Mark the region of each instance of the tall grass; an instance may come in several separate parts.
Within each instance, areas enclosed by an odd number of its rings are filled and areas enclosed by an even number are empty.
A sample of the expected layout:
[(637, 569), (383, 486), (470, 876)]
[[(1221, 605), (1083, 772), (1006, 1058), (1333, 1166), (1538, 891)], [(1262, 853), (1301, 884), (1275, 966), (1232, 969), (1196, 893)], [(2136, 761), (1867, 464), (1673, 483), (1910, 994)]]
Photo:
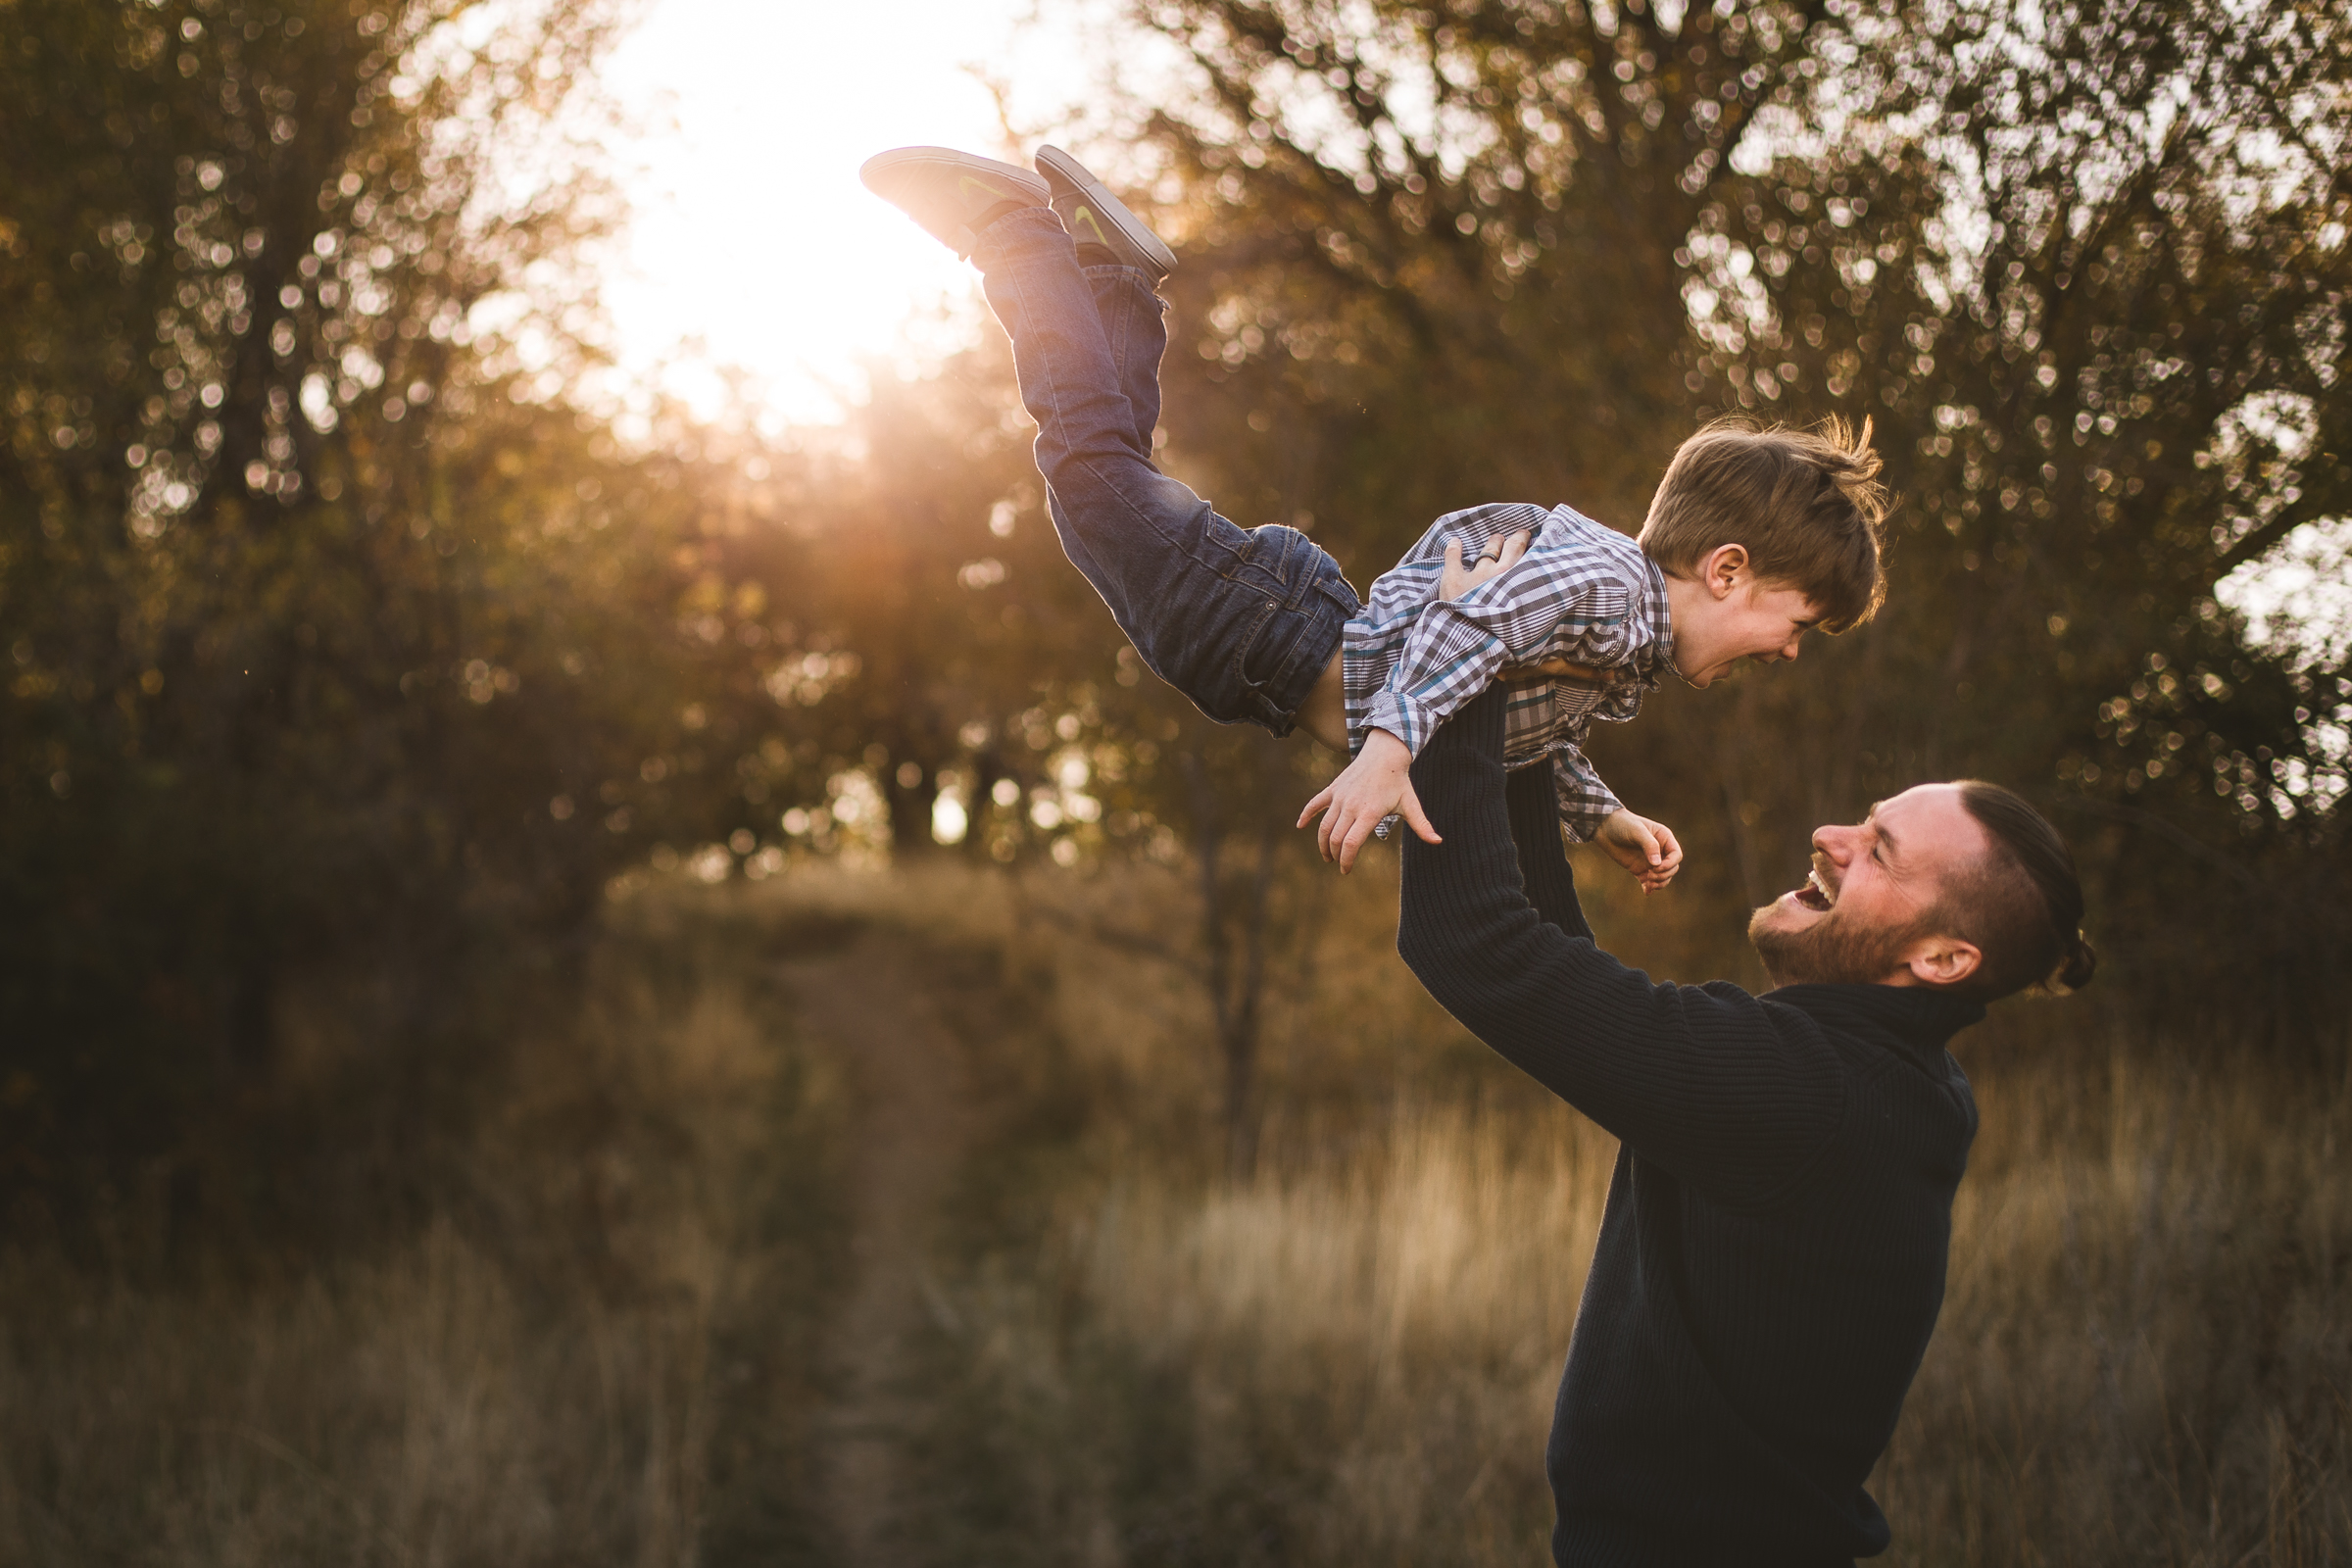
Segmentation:
[[(1550, 1508), (1539, 1470), (1550, 1405), (1607, 1179), (1611, 1145), (1586, 1123), (1527, 1107), (1403, 1113), (1339, 1161), (1268, 1173), (1244, 1188), (1154, 1186), (1140, 1172), (1107, 1179), (1027, 1269), (983, 1270), (966, 1343), (983, 1350), (965, 1419), (1052, 1389), (1073, 1423), (1028, 1462), (1099, 1472), (1107, 1506), (1139, 1545), (1175, 1538), (1200, 1549), (1134, 1551), (1138, 1563), (1232, 1553), (1282, 1562), (1508, 1563), (1541, 1560)], [(1896, 1531), (1891, 1562), (1932, 1564), (2314, 1564), (2352, 1561), (2352, 1349), (2344, 1283), (2352, 1187), (2334, 1154), (2343, 1107), (2251, 1087), (2224, 1095), (2098, 1061), (2021, 1067), (1988, 1083), (1979, 1163), (1960, 1193), (1945, 1315), (1876, 1488)], [(1105, 1432), (1099, 1390), (1135, 1390)]]
[[(815, 1533), (803, 1495), (812, 1341), (833, 1239), (823, 1225), (823, 1176), (839, 1100), (834, 1073), (795, 1053), (763, 983), (758, 943), (654, 897), (628, 909), (596, 957), (584, 1003), (553, 999), (545, 1031), (517, 1044), (504, 1086), (430, 1220), (399, 1241), (323, 1266), (299, 1256), (202, 1253), (163, 1270), (119, 1245), (107, 1269), (69, 1264), (62, 1249), (20, 1240), (0, 1251), (0, 1562), (15, 1564), (684, 1564), (708, 1560), (714, 1544), (806, 1548)], [(123, 1234), (153, 1229), (124, 1204)]]
[[(755, 888), (654, 885), (617, 909), (584, 998), (525, 1043), (432, 1219), (392, 1247), (324, 1266), (294, 1257), (144, 1269), (129, 1242), (98, 1272), (30, 1241), (0, 1248), (0, 1563), (789, 1563), (844, 1560), (821, 1489), (820, 1435), (856, 1417), (818, 1357), (857, 1250), (841, 1230), (840, 1149), (868, 1107), (794, 1033), (776, 960), (862, 926), (914, 945), (938, 1013), (960, 1033), (990, 1132), (938, 1219), (895, 1462), (907, 1516), (878, 1534), (900, 1561), (1130, 1568), (1182, 1564), (1522, 1564), (1544, 1560), (1551, 1511), (1542, 1452), (1615, 1148), (1609, 1139), (1461, 1035), (1393, 957), (1394, 882), (1376, 866), (1285, 916), (1298, 938), (1275, 956), (1259, 1167), (1246, 1182), (1224, 1177), (1210, 1018), (1183, 964), (1188, 888), (1158, 871), (1021, 879), (938, 866), (885, 875), (803, 866)], [(2304, 1567), (2352, 1561), (2352, 1179), (2342, 1156), (2352, 1094), (2142, 1039), (2123, 1043), (2088, 1002), (2009, 1007), (1963, 1042), (1984, 1122), (1958, 1202), (1946, 1310), (1875, 1488), (1894, 1526), (1893, 1563)], [(1599, 909), (1630, 947), (1688, 942), (1606, 900)]]
[(551, 1329), (499, 1261), (440, 1223), (398, 1257), (270, 1290), (154, 1294), (106, 1287), (19, 1263), (10, 1270), (0, 1405), (9, 1412), (0, 1495), (0, 1556), (12, 1562), (281, 1563), (328, 1557), (358, 1563), (542, 1561), (569, 1552), (651, 1562), (690, 1561), (709, 1423), (698, 1394), (708, 1344), (708, 1300), (692, 1296), (659, 1311), (589, 1303)]
[[(1124, 1055), (1091, 1062), (1098, 1086), (1065, 1179), (1007, 1245), (970, 1250), (956, 1321), (934, 1349), (945, 1401), (934, 1449), (967, 1468), (970, 1495), (934, 1537), (940, 1555), (1012, 1562), (1525, 1563), (1544, 1559), (1551, 1507), (1541, 1470), (1544, 1438), (1615, 1144), (1476, 1049), (1415, 997), (1381, 943), (1391, 905), (1361, 897), (1336, 918), (1320, 967), (1326, 1004), (1295, 998), (1281, 1027), (1292, 1053), (1256, 1177), (1235, 1185), (1168, 1141), (1172, 1124), (1205, 1132), (1189, 1096), (1158, 1102), (1135, 1091), (1154, 1073)], [(2216, 1076), (2157, 1043), (2106, 1044), (2095, 1007), (2018, 1003), (1958, 1047), (1974, 1069), (1984, 1126), (1956, 1204), (1950, 1287), (1941, 1323), (1874, 1489), (1892, 1520), (1894, 1564), (2294, 1564), (2352, 1563), (2352, 1176), (2340, 1156), (2352, 1095), (2254, 1067)], [(1377, 1054), (1360, 1033), (1368, 1019), (1416, 1039), (1427, 1061), (1373, 1102), (1344, 1080)], [(1129, 987), (1080, 943), (1061, 951), (1058, 987), (1082, 1012)], [(1156, 1076), (1178, 1086), (1200, 1065), (1184, 1051), (1160, 1057)]]
[(1980, 1076), (1985, 1131), (1956, 1207), (1952, 1280), (1943, 1320), (1884, 1470), (1885, 1504), (1906, 1531), (1901, 1560), (1929, 1563), (2321, 1564), (2352, 1561), (2352, 1178), (2341, 1159), (2348, 1097), (2251, 1072), (2200, 1076), (2131, 1052), (2020, 1063)]

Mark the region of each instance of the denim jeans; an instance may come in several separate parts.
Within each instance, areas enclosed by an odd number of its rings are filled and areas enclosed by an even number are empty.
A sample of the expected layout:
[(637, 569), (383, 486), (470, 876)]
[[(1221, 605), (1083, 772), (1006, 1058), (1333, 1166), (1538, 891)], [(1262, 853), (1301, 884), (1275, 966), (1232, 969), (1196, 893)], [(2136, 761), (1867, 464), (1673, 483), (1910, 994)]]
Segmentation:
[(1020, 394), (1039, 429), (1035, 457), (1048, 488), (1049, 513), (1067, 557), (1096, 588), (1147, 665), (1216, 721), (1251, 721), (1283, 736), (1335, 653), (1359, 602), (1333, 559), (1296, 529), (1275, 525), (1243, 530), (1151, 462), (1159, 403), (1158, 367), (1167, 342), (1164, 309), (1144, 272), (1117, 265), (1080, 269), (1073, 242), (1050, 209), (1011, 212), (982, 231), (972, 258), (982, 270), (986, 297), (1011, 339)]

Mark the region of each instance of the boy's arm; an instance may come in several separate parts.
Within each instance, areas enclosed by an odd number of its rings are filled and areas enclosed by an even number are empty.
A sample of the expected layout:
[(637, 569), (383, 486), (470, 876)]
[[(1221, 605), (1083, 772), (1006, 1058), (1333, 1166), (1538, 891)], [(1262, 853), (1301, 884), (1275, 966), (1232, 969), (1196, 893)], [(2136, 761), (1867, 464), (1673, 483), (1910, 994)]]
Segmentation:
[(1539, 663), (1564, 622), (1577, 622), (1596, 632), (1621, 624), (1631, 612), (1636, 593), (1603, 562), (1585, 558), (1581, 552), (1536, 548), (1512, 567), (1450, 601), (1434, 598), (1419, 611), (1389, 679), (1370, 703), (1364, 726), (1389, 730), (1416, 757), (1440, 724), (1493, 683), (1503, 667)]
[[(1298, 820), (1300, 828), (1319, 815), (1318, 847), (1325, 860), (1337, 860), (1344, 875), (1348, 872), (1368, 834), (1386, 837), (1389, 826), (1400, 816), (1427, 843), (1441, 842), (1419, 808), (1408, 778), (1413, 752), (1401, 738), (1375, 724), (1364, 728), (1348, 767), (1307, 804)], [(1445, 541), (1436, 598), (1453, 602), (1518, 564), (1532, 544), (1534, 529), (1523, 529), (1478, 541), (1490, 551), (1473, 564), (1465, 561), (1462, 539), (1457, 535)], [(1506, 506), (1450, 514), (1453, 519), (1472, 517), (1488, 522), (1536, 509)]]
[[(1471, 704), (1434, 739), (1412, 770), (1420, 798), (1446, 840), (1441, 847), (1406, 841), (1398, 951), (1438, 1002), (1487, 1044), (1651, 1160), (1722, 1200), (1747, 1206), (1767, 1204), (1799, 1177), (1841, 1122), (1846, 1073), (1817, 1026), (1795, 1010), (1723, 984), (1700, 988), (1655, 985), (1596, 948), (1579, 914), (1573, 927), (1560, 917), (1570, 904), (1540, 912), (1530, 906), (1521, 874), (1533, 859), (1526, 832), (1534, 826), (1527, 791), (1508, 789), (1501, 760), (1502, 698), (1493, 693)], [(1550, 904), (1558, 885), (1546, 872), (1541, 895)]]
[(1399, 816), (1427, 843), (1441, 842), (1422, 811), (1409, 780), (1412, 755), (1400, 740), (1383, 729), (1368, 730), (1357, 754), (1345, 770), (1305, 805), (1297, 824), (1302, 829), (1319, 815), (1318, 850), (1325, 861), (1337, 861), (1343, 874), (1349, 872), (1366, 840), (1377, 832), (1385, 837), (1387, 824)]
[(1567, 825), (1577, 842), (1589, 843), (1597, 838), (1603, 821), (1625, 808), (1579, 748), (1561, 745), (1552, 753), (1555, 805), (1558, 818)]
[(1656, 892), (1670, 884), (1685, 858), (1677, 837), (1667, 825), (1633, 813), (1620, 804), (1577, 745), (1562, 745), (1553, 750), (1553, 792), (1556, 814), (1577, 842), (1595, 844), (1641, 882), (1645, 892)]

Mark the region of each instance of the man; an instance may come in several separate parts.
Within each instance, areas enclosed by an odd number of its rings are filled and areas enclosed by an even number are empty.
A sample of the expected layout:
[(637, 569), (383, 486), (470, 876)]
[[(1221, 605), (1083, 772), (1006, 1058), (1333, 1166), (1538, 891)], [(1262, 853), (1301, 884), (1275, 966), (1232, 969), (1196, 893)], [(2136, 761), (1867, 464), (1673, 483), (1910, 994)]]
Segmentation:
[(1622, 1144), (1555, 1412), (1546, 1464), (1558, 1511), (1552, 1551), (1564, 1568), (1849, 1564), (1887, 1546), (1887, 1525), (1863, 1484), (1888, 1441), (1941, 1306), (1952, 1200), (1978, 1121), (1967, 1080), (1943, 1047), (1993, 1000), (2034, 985), (2061, 991), (2088, 982), (2095, 959), (2079, 933), (2082, 900), (2070, 856), (2050, 825), (2010, 792), (1976, 782), (1923, 786), (1879, 804), (1861, 825), (1818, 829), (1808, 883), (1756, 911), (1748, 932), (1778, 989), (1757, 998), (1728, 983), (1659, 987), (1597, 949), (1579, 906), (1541, 769), (1503, 770), (1504, 694), (1491, 691), (1448, 722), (1415, 763), (1411, 782), (1444, 842), (1405, 841), (1399, 951), (1434, 997), (1492, 1047), (1618, 1136)]

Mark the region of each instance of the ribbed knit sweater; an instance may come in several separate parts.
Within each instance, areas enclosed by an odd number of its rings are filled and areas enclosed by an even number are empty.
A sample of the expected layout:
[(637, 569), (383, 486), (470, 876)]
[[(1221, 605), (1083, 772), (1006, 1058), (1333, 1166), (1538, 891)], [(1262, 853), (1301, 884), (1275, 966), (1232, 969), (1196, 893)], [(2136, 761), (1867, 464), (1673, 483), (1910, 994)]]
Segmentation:
[(1887, 1546), (1887, 1524), (1863, 1484), (1888, 1442), (1942, 1302), (1952, 1200), (1978, 1121), (1972, 1092), (1944, 1042), (1984, 1015), (1981, 1004), (1928, 990), (1873, 985), (1791, 985), (1758, 997), (1728, 983), (1657, 985), (1597, 948), (1578, 904), (1543, 768), (1503, 771), (1503, 694), (1492, 690), (1446, 723), (1413, 765), (1411, 782), (1443, 844), (1405, 836), (1399, 952), (1435, 998), (1486, 1043), (1622, 1141), (1556, 1405), (1545, 1464), (1557, 1506), (1554, 1558), (1574, 1568), (1712, 1568), (1844, 1564)]

